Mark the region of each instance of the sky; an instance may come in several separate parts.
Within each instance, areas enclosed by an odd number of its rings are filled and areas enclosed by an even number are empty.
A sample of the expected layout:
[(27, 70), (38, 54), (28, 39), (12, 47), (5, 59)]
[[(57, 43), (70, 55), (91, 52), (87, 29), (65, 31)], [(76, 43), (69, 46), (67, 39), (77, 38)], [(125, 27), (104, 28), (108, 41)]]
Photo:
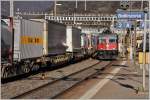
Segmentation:
[[(85, 2), (83, 1), (78, 2), (78, 8), (75, 10), (79, 13), (86, 13), (86, 12), (91, 13), (95, 13), (95, 14), (99, 13), (103, 14), (108, 13), (114, 14), (117, 9), (120, 8), (120, 2), (116, 2), (112, 1), (114, 2), (102, 1), (96, 1), (92, 0), (94, 1), (88, 1), (86, 4), (87, 4), (86, 9), (87, 9), (86, 11), (84, 10), (85, 8)], [(17, 11), (17, 9), (21, 12), (33, 12), (37, 13), (38, 12), (52, 12), (54, 8), (54, 1), (14, 1), (14, 11)], [(57, 3), (62, 4), (61, 6), (57, 6), (57, 13), (60, 14), (67, 13), (65, 14), (69, 13), (73, 13), (76, 6), (75, 7), (76, 3), (75, 1), (57, 1)], [(7, 16), (9, 16), (9, 2), (7, 1), (2, 1), (1, 4), (2, 9), (1, 10), (1, 14)], [(133, 5), (133, 9), (138, 7), (139, 9), (141, 6), (141, 2), (135, 2), (137, 3), (132, 3)]]
[[(34, 12), (32, 11), (37, 12), (43, 12), (47, 11), (53, 6), (53, 2), (49, 1), (40, 1), (42, 2), (38, 1), (16, 1), (18, 2), (14, 2), (14, 9), (16, 12), (18, 8), (20, 12), (27, 12), (29, 11)], [(10, 8), (9, 2), (7, 1), (2, 1), (1, 6), (2, 7), (1, 12), (2, 15), (8, 16), (10, 12), (9, 10)]]

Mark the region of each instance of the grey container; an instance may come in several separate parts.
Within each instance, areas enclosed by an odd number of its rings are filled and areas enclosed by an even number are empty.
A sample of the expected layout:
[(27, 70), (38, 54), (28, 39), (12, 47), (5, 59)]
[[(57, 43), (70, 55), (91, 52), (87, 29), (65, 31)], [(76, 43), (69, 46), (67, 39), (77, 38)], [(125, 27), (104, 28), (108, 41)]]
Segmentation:
[(15, 19), (14, 22), (14, 26), (15, 30), (14, 35), (14, 59), (16, 60), (20, 60), (34, 58), (41, 57), (43, 54), (43, 23), (36, 21), (27, 20), (23, 19)]
[(47, 37), (48, 41), (47, 39), (48, 42), (47, 47), (48, 45), (48, 49), (47, 51), (48, 55), (52, 55), (63, 54), (65, 53), (67, 48), (66, 43), (66, 25), (59, 23), (51, 21), (48, 21), (48, 37), (47, 35), (48, 39)]
[(67, 36), (67, 41), (66, 39), (67, 43), (67, 47), (68, 45), (67, 52), (80, 52), (81, 50), (81, 30), (77, 28), (71, 26), (67, 26), (67, 30), (66, 28), (67, 34), (66, 32)]

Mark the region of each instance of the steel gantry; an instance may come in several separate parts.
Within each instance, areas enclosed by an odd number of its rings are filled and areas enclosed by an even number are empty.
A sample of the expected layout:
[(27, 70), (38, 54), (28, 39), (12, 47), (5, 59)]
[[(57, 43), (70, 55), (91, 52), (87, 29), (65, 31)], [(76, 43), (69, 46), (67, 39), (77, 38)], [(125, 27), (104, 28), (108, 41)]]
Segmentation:
[(94, 26), (92, 25), (97, 26), (97, 25), (104, 26), (110, 26), (111, 22), (117, 20), (117, 17), (113, 15), (104, 15), (106, 16), (102, 15), (83, 15), (79, 14), (81, 15), (75, 15), (77, 16), (72, 15), (66, 16), (67, 15), (60, 16), (46, 15), (45, 13), (45, 19), (56, 21), (62, 23), (69, 25), (85, 26), (89, 25)]
[(114, 22), (112, 21), (116, 21), (117, 20), (117, 16), (113, 15), (111, 15), (105, 14), (107, 15), (101, 14), (80, 14), (64, 15), (58, 15), (56, 16), (52, 14), (42, 13), (26, 12), (17, 12), (16, 15), (19, 16), (41, 16), (45, 17), (45, 19), (54, 21), (66, 24), (66, 25), (79, 26), (108, 26), (108, 27)]

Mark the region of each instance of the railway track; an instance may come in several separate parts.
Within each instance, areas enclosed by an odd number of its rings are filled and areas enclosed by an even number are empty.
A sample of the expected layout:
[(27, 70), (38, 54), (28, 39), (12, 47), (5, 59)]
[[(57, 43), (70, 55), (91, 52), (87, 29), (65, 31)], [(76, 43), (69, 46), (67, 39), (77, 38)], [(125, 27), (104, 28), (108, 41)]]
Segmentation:
[[(41, 68), (43, 67), (39, 68), (40, 69), (36, 71), (32, 71), (28, 73), (26, 73), (19, 75), (8, 78), (4, 79), (1, 79), (1, 83), (4, 84), (10, 82), (11, 82), (25, 78), (26, 78), (32, 75), (35, 75), (42, 72), (51, 71), (58, 69), (64, 67), (67, 67), (65, 66), (69, 65), (69, 63), (63, 63), (65, 64), (61, 64), (61, 65), (61, 67), (60, 66), (60, 65), (53, 65), (52, 67), (47, 67)], [(82, 61), (78, 61), (76, 63), (80, 62)], [(74, 63), (75, 63), (75, 62), (74, 61)]]
[(113, 63), (113, 62), (108, 61), (106, 62), (101, 61), (103, 62), (99, 62), (86, 68), (79, 71), (71, 74), (67, 76), (65, 76), (61, 78), (48, 83), (43, 85), (39, 87), (26, 92), (16, 96), (12, 97), (12, 99), (41, 99), (54, 98), (71, 88), (76, 85), (82, 82), (90, 77), (94, 75), (100, 71), (101, 71)]

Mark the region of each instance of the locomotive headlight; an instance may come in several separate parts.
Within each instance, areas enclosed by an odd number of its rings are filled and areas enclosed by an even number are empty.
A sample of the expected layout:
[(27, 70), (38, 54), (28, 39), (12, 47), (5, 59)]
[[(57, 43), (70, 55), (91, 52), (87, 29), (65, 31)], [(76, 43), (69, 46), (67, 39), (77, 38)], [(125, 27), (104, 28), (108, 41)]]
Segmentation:
[(108, 48), (109, 46), (107, 43), (106, 47)]

